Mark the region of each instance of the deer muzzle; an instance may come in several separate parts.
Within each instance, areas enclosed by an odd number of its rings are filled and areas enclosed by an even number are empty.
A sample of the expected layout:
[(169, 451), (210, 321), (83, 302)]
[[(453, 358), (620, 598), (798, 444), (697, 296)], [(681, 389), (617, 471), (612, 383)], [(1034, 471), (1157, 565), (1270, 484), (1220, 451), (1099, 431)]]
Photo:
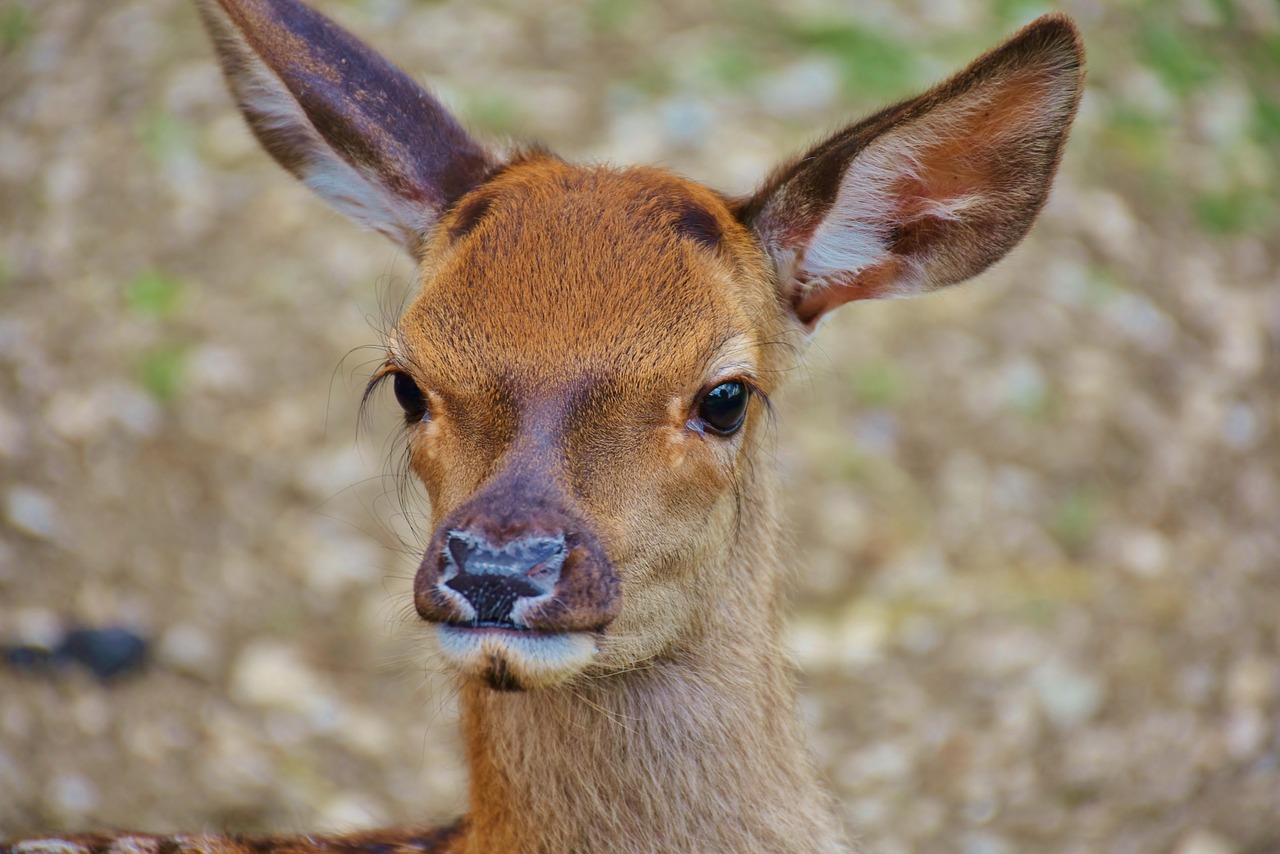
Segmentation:
[(415, 607), (423, 619), (435, 624), (444, 655), (465, 674), (479, 677), (497, 689), (539, 687), (560, 682), (588, 666), (596, 652), (597, 641), (617, 615), (621, 603), (620, 582), (606, 554), (584, 521), (552, 496), (511, 487), (488, 489), (445, 519), (433, 537), (415, 578)]

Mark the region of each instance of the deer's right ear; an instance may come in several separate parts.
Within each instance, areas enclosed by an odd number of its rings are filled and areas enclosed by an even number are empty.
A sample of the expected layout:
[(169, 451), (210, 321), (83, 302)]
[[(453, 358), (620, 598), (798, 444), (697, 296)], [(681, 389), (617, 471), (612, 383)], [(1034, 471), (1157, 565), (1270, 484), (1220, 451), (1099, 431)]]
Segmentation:
[(498, 163), (430, 94), (357, 38), (298, 0), (197, 0), (201, 15), (215, 43), (222, 68), (240, 108), (259, 141), (276, 160), (339, 211), (363, 225), (384, 234), (416, 254), (425, 235), (444, 209), (486, 178)]
[(740, 218), (755, 230), (774, 263), (795, 316), (810, 329), (828, 311), (850, 300), (915, 295), (965, 280), (1005, 255), (1026, 233), (1046, 199), (1082, 89), (1083, 49), (1074, 24), (1060, 15), (1042, 17), (949, 80), (930, 91), (874, 115), (833, 135), (797, 160), (779, 169), (739, 211)]

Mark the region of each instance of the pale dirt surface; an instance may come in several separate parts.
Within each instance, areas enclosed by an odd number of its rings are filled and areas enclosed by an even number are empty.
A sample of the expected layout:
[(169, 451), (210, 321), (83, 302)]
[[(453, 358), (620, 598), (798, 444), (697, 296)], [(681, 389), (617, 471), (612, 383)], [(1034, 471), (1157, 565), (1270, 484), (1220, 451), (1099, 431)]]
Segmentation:
[[(799, 571), (794, 631), (814, 745), (850, 823), (874, 852), (1280, 852), (1280, 289), (1276, 211), (1280, 125), (1280, 10), (1268, 0), (1139, 3), (1070, 0), (1090, 46), (1091, 84), (1053, 201), (1026, 245), (978, 282), (928, 299), (852, 307), (824, 328), (780, 410), (777, 457), (787, 476)], [(0, 0), (0, 642), (40, 640), (59, 621), (137, 626), (155, 640), (156, 661), (145, 674), (106, 688), (76, 673), (55, 681), (0, 672), (0, 837), (77, 828), (315, 830), (448, 817), (462, 808), (462, 780), (448, 682), (422, 671), (407, 594), (418, 542), (397, 495), (394, 404), (381, 397), (357, 439), (357, 403), (375, 342), (404, 295), (409, 264), (377, 236), (357, 233), (261, 155), (231, 107), (191, 8), (178, 0)], [(841, 121), (941, 77), (1042, 9), (1028, 2), (597, 3), (329, 1), (322, 5), (437, 87), (480, 130), (540, 139), (568, 156), (659, 161), (725, 189), (746, 190), (776, 159)]]

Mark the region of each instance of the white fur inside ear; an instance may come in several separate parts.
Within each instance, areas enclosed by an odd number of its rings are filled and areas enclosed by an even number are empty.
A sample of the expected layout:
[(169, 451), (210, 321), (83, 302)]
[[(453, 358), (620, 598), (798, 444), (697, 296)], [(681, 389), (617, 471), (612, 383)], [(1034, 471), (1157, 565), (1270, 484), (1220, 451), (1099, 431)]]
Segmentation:
[[(919, 181), (921, 170), (920, 158), (924, 148), (946, 134), (937, 132), (955, 127), (962, 118), (954, 115), (942, 128), (904, 128), (881, 137), (854, 158), (844, 174), (834, 203), (813, 233), (796, 270), (796, 277), (806, 289), (820, 288), (836, 278), (846, 280), (889, 260), (891, 234), (901, 225), (924, 218), (952, 221), (963, 220), (966, 211), (979, 207), (985, 199), (973, 193), (946, 198), (912, 199), (911, 214), (904, 215), (904, 199), (893, 192), (906, 179)], [(881, 296), (902, 297), (917, 294), (929, 289), (923, 269), (926, 258), (904, 257), (903, 272)]]
[(252, 76), (237, 84), (237, 90), (243, 100), (243, 108), (265, 133), (290, 133), (306, 142), (299, 179), (338, 211), (361, 225), (383, 234), (404, 245), (430, 223), (423, 209), (417, 225), (404, 221), (408, 212), (392, 197), (345, 162), (326, 144), (284, 86), (266, 66), (256, 62)]
[(310, 188), (335, 209), (360, 225), (383, 234), (412, 252), (434, 219), (434, 212), (425, 205), (411, 203), (394, 195), (382, 186), (376, 175), (365, 175), (345, 161), (326, 143), (282, 81), (254, 52), (216, 3), (204, 3), (202, 9), (208, 17), (221, 49), (235, 57), (228, 80), (244, 114), (274, 156)]
[[(928, 185), (926, 161), (938, 157), (937, 148), (964, 151), (963, 144), (988, 148), (1020, 138), (1031, 140), (1056, 136), (1074, 101), (1076, 88), (1057, 82), (1067, 76), (1074, 54), (1042, 56), (1039, 65), (1023, 75), (1009, 74), (935, 108), (906, 125), (895, 128), (877, 138), (853, 158), (842, 177), (834, 202), (802, 248), (773, 252), (780, 271), (808, 293), (838, 282), (846, 282), (891, 259), (891, 236), (902, 226), (925, 219), (960, 223), (991, 214), (992, 206), (999, 205), (1007, 188), (996, 184), (950, 195)], [(935, 288), (929, 273), (930, 252), (897, 256), (897, 273), (891, 281), (879, 281), (878, 297), (909, 297)], [(1009, 85), (1030, 87), (1015, 115), (992, 120), (991, 112), (1002, 108)], [(904, 195), (903, 187), (915, 188)]]

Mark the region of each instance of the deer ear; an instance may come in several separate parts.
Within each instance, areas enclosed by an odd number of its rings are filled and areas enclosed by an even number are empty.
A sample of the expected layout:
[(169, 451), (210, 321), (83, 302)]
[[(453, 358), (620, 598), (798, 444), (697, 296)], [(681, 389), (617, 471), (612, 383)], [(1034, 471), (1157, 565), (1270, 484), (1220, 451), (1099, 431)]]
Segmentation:
[(446, 110), (405, 74), (339, 26), (297, 0), (197, 0), (201, 15), (214, 41), (225, 76), (250, 127), (263, 146), (281, 164), (340, 212), (417, 253), (424, 235), (447, 206), (490, 175), (497, 161), (467, 134)]
[(851, 300), (915, 295), (968, 279), (1006, 254), (1027, 232), (1046, 199), (1081, 92), (1084, 50), (1074, 25), (1063, 15), (1044, 16), (934, 90), (882, 111), (833, 135), (793, 162), (778, 169), (739, 214), (755, 230), (775, 264), (796, 316), (810, 329), (828, 311)]

